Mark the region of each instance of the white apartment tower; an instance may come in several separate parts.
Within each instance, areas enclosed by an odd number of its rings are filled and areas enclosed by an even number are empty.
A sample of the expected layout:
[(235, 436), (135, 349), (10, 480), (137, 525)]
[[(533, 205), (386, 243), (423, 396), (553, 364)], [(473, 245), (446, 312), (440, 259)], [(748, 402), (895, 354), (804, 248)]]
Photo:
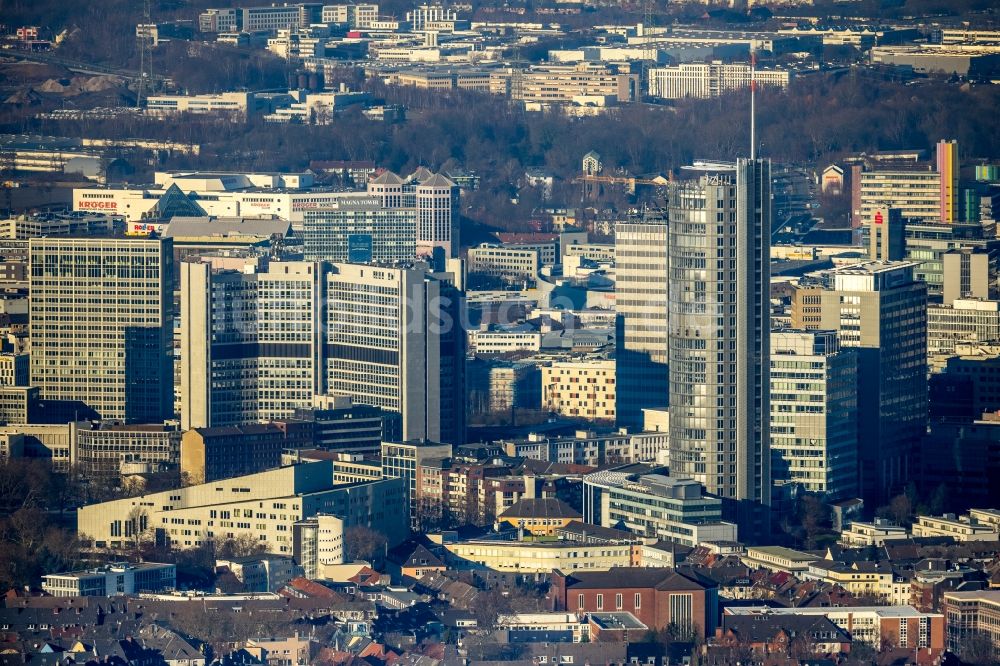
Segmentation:
[(83, 402), (105, 419), (119, 419), (131, 422), (156, 422), (173, 416), (171, 359), (173, 311), (172, 287), (173, 279), (172, 240), (164, 239), (110, 238), (38, 238), (29, 240), (30, 272), (29, 332), (31, 341), (31, 384), (39, 388), (42, 399)]
[(771, 224), (771, 184), (769, 160), (740, 159), (734, 167), (719, 165), (695, 179), (673, 183), (669, 190), (669, 280), (668, 287), (670, 427), (671, 474), (697, 480), (726, 503), (727, 516), (738, 520), (741, 537), (752, 540), (767, 535), (767, 507), (770, 503), (769, 394), (769, 240)]

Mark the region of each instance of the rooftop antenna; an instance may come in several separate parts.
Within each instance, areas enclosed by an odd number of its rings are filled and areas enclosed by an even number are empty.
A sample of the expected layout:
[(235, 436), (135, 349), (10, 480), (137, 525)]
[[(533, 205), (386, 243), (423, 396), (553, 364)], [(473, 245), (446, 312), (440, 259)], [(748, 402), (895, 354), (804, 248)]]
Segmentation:
[(755, 105), (756, 81), (755, 73), (756, 67), (756, 53), (751, 49), (750, 58), (751, 75), (750, 88), (751, 93), (750, 100), (750, 157), (751, 161), (756, 159), (755, 117)]

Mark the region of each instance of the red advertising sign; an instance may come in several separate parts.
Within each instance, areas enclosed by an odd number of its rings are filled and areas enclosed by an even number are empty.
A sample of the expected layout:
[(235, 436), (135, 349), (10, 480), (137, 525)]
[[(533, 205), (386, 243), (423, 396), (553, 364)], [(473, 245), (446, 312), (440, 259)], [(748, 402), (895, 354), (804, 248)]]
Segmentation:
[(883, 224), (884, 219), (882, 214), (880, 210), (875, 212), (874, 220), (874, 224), (880, 225)]

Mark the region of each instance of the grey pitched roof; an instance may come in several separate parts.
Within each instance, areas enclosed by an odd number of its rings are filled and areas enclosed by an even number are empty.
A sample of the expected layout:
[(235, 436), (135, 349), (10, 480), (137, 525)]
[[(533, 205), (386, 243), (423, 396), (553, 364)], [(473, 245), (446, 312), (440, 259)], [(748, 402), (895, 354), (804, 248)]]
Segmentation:
[(563, 501), (556, 498), (526, 498), (520, 500), (501, 514), (501, 518), (565, 518), (576, 520), (582, 518), (581, 514)]
[(660, 590), (700, 590), (717, 586), (715, 582), (696, 574), (693, 570), (687, 569), (682, 573), (674, 569), (655, 567), (644, 568), (628, 567), (614, 567), (605, 571), (575, 571), (567, 576), (566, 589), (620, 589), (653, 588)]
[(455, 183), (446, 177), (439, 173), (436, 173), (423, 180), (420, 181), (420, 185), (430, 187), (455, 187)]
[(386, 185), (403, 185), (403, 180), (396, 174), (387, 170), (382, 173), (378, 176), (369, 182), (373, 184)]

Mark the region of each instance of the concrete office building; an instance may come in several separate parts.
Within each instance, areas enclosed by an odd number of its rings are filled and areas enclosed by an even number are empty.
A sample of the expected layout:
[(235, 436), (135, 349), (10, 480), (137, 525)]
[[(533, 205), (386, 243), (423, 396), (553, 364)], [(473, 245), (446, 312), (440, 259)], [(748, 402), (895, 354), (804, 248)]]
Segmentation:
[(727, 517), (736, 517), (742, 538), (750, 541), (769, 532), (764, 507), (770, 503), (769, 396), (769, 244), (771, 224), (770, 161), (740, 159), (734, 168), (721, 166), (694, 179), (672, 183), (668, 191), (669, 230), (668, 235), (669, 268), (668, 302), (670, 389), (670, 447), (671, 473), (680, 478), (693, 478), (727, 503)]
[(913, 166), (905, 168), (881, 169), (859, 172), (860, 179), (852, 209), (855, 217), (860, 220), (871, 220), (876, 210), (882, 208), (897, 208), (905, 220), (940, 221), (940, 175), (926, 167)]
[(424, 439), (459, 444), (465, 441), (465, 362), (466, 334), (461, 323), (462, 293), (421, 269), (391, 268), (335, 264), (326, 275), (325, 356), (323, 366), (326, 385), (330, 392), (352, 396), (356, 402), (376, 406), (401, 415), (403, 440)]
[(350, 396), (357, 402), (401, 414), (401, 437), (464, 441), (464, 390), (464, 372), (466, 339), (460, 316), (462, 294), (422, 268), (389, 268), (350, 264), (326, 264), (307, 262), (273, 262), (238, 270), (215, 270), (209, 263), (182, 263), (181, 372), (182, 428), (226, 426), (290, 418), (296, 409), (314, 406), (314, 397), (329, 394)]
[(976, 591), (944, 591), (942, 595), (942, 612), (946, 618), (947, 646), (951, 651), (960, 651), (969, 638), (983, 636), (988, 638), (995, 654), (1000, 654), (1000, 590), (992, 589)]
[(124, 226), (123, 220), (116, 216), (97, 213), (48, 213), (22, 214), (16, 217), (0, 221), (0, 238), (23, 240), (36, 237), (109, 235), (121, 230)]
[(817, 274), (824, 287), (821, 292), (821, 330), (837, 330), (841, 348), (856, 348), (858, 357), (858, 409), (859, 487), (861, 497), (878, 506), (902, 490), (916, 471), (913, 457), (925, 429), (927, 414), (927, 285), (914, 279), (914, 264), (907, 262), (870, 262), (837, 268)]
[(384, 209), (376, 199), (368, 198), (363, 200), (346, 200), (334, 209), (313, 210), (304, 212), (303, 240), (305, 260), (313, 261), (368, 263), (393, 263), (413, 260), (416, 256), (416, 239), (417, 211), (413, 209)]
[(615, 422), (616, 393), (615, 360), (600, 359), (592, 360), (582, 359), (567, 361), (557, 361), (541, 368), (542, 402), (542, 410), (567, 416), (595, 421)]
[(791, 498), (791, 493), (781, 493), (784, 487), (794, 487), (832, 499), (854, 498), (857, 492), (857, 358), (852, 349), (841, 349), (835, 331), (787, 331), (771, 332), (771, 474), (777, 497)]
[(617, 68), (599, 63), (580, 63), (573, 65), (536, 65), (525, 71), (513, 73), (509, 82), (510, 98), (517, 101), (561, 104), (573, 102), (577, 97), (609, 98), (616, 102), (633, 101), (639, 97), (639, 78), (637, 74), (621, 73)]
[(229, 114), (246, 119), (254, 110), (254, 94), (247, 92), (227, 92), (223, 93), (199, 95), (161, 95), (148, 97), (146, 101), (146, 113), (159, 116), (180, 113), (205, 114)]
[(212, 8), (205, 11), (199, 15), (199, 32), (222, 33), (237, 32), (242, 15), (238, 9), (232, 8), (226, 8), (222, 9)]
[(21, 387), (28, 386), (30, 375), (30, 358), (28, 354), (24, 353), (18, 353), (8, 352), (6, 353), (0, 353), (0, 386), (5, 387)]
[(303, 448), (312, 445), (311, 427), (308, 423), (286, 422), (283, 429), (274, 423), (207, 428), (192, 428), (183, 434), (180, 444), (180, 456), (181, 472), (187, 483), (196, 484), (255, 473), (280, 466), (283, 448)]
[(7, 424), (25, 424), (37, 420), (43, 407), (39, 400), (39, 388), (28, 386), (0, 386), (0, 423)]
[(156, 424), (125, 425), (112, 423), (99, 423), (76, 430), (76, 444), (75, 463), (81, 475), (87, 478), (119, 478), (129, 475), (165, 471), (176, 471), (180, 457), (181, 432), (175, 426)]
[(737, 524), (722, 521), (722, 499), (704, 494), (700, 483), (690, 479), (679, 479), (658, 473), (632, 474), (626, 467), (597, 472), (584, 476), (583, 505), (585, 523), (611, 528), (624, 528), (642, 536), (671, 541), (692, 547), (706, 541), (738, 541)]
[(739, 89), (749, 89), (752, 77), (761, 86), (787, 88), (792, 75), (788, 70), (767, 70), (757, 69), (753, 74), (749, 64), (716, 61), (709, 63), (682, 63), (676, 66), (649, 69), (649, 96), (667, 99), (700, 98), (716, 97)]
[(904, 260), (906, 251), (905, 234), (905, 223), (900, 209), (880, 207), (874, 210), (866, 222), (869, 226), (869, 259), (873, 261), (895, 261)]
[(181, 262), (181, 428), (232, 426), (290, 417), (295, 408), (310, 406), (314, 396), (322, 393), (320, 331), (323, 280), (320, 265), (309, 262), (277, 262), (245, 267), (244, 271), (214, 269), (210, 262)]
[(347, 526), (363, 525), (387, 535), (405, 534), (406, 497), (405, 484), (391, 478), (364, 483), (334, 485), (332, 460), (281, 468), (260, 473), (85, 506), (77, 511), (78, 535), (86, 536), (93, 547), (117, 549), (125, 547), (136, 538), (148, 538), (161, 545), (177, 549), (198, 547), (209, 541), (220, 543), (247, 533), (263, 546), (265, 552), (290, 555), (293, 551), (293, 524), (322, 512), (341, 517)]
[(286, 5), (282, 6), (274, 5), (259, 7), (247, 7), (242, 9), (242, 16), (241, 27), (244, 32), (276, 31), (282, 29), (302, 27), (302, 19), (299, 5)]
[(138, 564), (115, 563), (80, 571), (43, 575), (42, 589), (53, 597), (74, 597), (85, 596), (108, 597), (124, 595), (134, 595), (144, 592), (157, 592), (173, 590), (176, 586), (176, 565), (147, 562)]
[(946, 224), (934, 222), (907, 222), (906, 227), (906, 260), (917, 263), (914, 272), (915, 278), (927, 283), (930, 295), (943, 296), (944, 286), (944, 269), (945, 255), (952, 250), (968, 248), (982, 248), (995, 253), (997, 245), (996, 241), (987, 237), (984, 226), (979, 223), (969, 224), (962, 223)]
[(663, 409), (669, 405), (667, 303), (668, 294), (667, 221), (665, 214), (645, 211), (642, 218), (616, 224), (614, 249), (616, 277), (615, 284), (616, 336), (616, 413), (618, 425), (641, 429), (644, 408)]
[(135, 422), (156, 422), (172, 416), (172, 369), (173, 277), (172, 242), (168, 239), (103, 238), (40, 238), (29, 240), (31, 273), (30, 282), (29, 331), (31, 342), (31, 384), (38, 387), (44, 400), (80, 401), (97, 411), (101, 418)]
[(943, 304), (950, 305), (957, 299), (978, 299), (987, 300), (1000, 298), (1000, 283), (998, 283), (1000, 253), (997, 248), (979, 247), (962, 247), (946, 251), (943, 255)]
[(311, 424), (313, 447), (327, 450), (378, 451), (382, 441), (398, 439), (400, 435), (399, 415), (366, 404), (354, 404), (351, 396), (321, 396), (316, 398), (312, 407), (294, 409), (292, 418), (297, 421), (303, 421)]
[(407, 489), (409, 506), (408, 515), (412, 524), (417, 520), (417, 506), (418, 494), (417, 489), (419, 484), (418, 471), (428, 459), (450, 458), (452, 454), (452, 445), (448, 443), (437, 443), (425, 440), (416, 441), (383, 442), (381, 448), (382, 476), (387, 479), (403, 479)]
[(92, 426), (88, 421), (70, 421), (62, 424), (21, 424), (0, 426), (0, 437), (15, 444), (17, 449), (8, 448), (6, 456), (39, 459), (49, 463), (53, 471), (66, 474), (78, 461), (77, 441), (79, 431)]
[(619, 432), (601, 434), (581, 429), (572, 436), (549, 438), (539, 434), (529, 434), (526, 440), (500, 440), (496, 442), (508, 456), (568, 464), (595, 466), (614, 463), (649, 461), (657, 459), (659, 454), (667, 450), (668, 434), (661, 431), (633, 433)]
[(323, 5), (321, 12), (321, 22), (326, 24), (335, 23), (344, 24), (353, 29), (370, 27), (374, 22), (378, 20), (379, 8), (378, 4), (344, 4), (342, 5)]
[(537, 250), (512, 247), (483, 244), (468, 250), (468, 273), (480, 273), (497, 276), (511, 280), (536, 280), (539, 274), (540, 266), (539, 254)]

